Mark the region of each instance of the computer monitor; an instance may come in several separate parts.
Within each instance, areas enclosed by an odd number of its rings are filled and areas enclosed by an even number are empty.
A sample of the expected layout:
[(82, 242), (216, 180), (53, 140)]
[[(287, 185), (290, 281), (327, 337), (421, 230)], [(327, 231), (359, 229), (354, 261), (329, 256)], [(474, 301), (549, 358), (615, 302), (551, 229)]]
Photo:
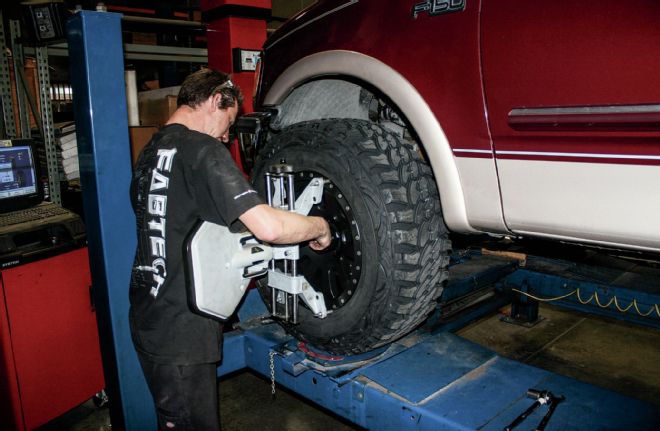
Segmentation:
[(35, 206), (43, 201), (43, 191), (39, 175), (39, 171), (36, 161), (34, 142), (30, 140), (22, 139), (18, 140), (0, 140), (0, 213), (23, 209)]

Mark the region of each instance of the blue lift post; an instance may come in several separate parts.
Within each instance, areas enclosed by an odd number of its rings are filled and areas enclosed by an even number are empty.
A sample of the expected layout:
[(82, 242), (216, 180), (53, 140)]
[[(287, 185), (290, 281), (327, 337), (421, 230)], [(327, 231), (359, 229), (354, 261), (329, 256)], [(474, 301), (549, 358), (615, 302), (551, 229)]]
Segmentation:
[[(617, 429), (656, 430), (660, 421), (660, 413), (657, 407), (584, 383), (500, 357), (493, 352), (445, 331), (416, 332), (392, 344), (374, 357), (342, 360), (311, 354), (275, 324), (263, 319), (267, 311), (256, 291), (251, 291), (239, 311), (241, 328), (226, 335), (223, 364), (218, 370), (218, 376), (248, 368), (270, 378), (273, 365), (276, 382), (365, 428), (381, 430), (440, 430), (503, 429), (533, 402), (525, 396), (529, 388), (545, 389), (567, 398), (558, 406), (547, 430)], [(135, 243), (134, 221), (128, 198), (131, 165), (129, 153), (121, 39), (120, 14), (80, 12), (70, 22), (68, 28), (72, 75), (76, 100), (75, 106), (85, 210), (89, 234), (90, 254), (107, 383), (111, 398), (113, 429), (155, 430), (153, 406), (137, 362), (127, 327), (127, 290)], [(542, 407), (532, 414), (519, 429), (532, 429), (546, 412)], [(513, 283), (519, 272), (509, 276)]]
[(124, 76), (123, 49), (121, 31), (121, 14), (81, 11), (70, 19), (67, 25), (71, 78), (74, 95), (74, 105), (84, 210), (87, 229), (91, 270), (106, 385), (113, 429), (118, 430), (156, 430), (155, 410), (131, 341), (128, 325), (128, 289), (136, 242), (135, 222), (129, 199), (129, 187), (131, 176), (131, 164)]

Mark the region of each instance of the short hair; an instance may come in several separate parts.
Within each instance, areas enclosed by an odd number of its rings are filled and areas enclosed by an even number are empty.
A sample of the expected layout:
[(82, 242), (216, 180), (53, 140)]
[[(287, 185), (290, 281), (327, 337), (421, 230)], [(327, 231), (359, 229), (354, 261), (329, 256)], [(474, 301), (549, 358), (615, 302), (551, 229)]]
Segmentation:
[(210, 97), (218, 93), (222, 95), (218, 108), (223, 109), (227, 109), (235, 104), (240, 107), (243, 101), (243, 97), (239, 87), (234, 84), (228, 74), (215, 70), (204, 68), (187, 76), (181, 86), (177, 99), (177, 107), (185, 105), (195, 108), (203, 103)]

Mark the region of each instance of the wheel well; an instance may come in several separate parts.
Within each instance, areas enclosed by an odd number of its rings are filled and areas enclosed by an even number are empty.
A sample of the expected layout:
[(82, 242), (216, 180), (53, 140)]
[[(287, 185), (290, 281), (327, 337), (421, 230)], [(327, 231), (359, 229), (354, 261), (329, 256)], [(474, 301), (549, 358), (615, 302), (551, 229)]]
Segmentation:
[(275, 129), (279, 129), (305, 121), (333, 118), (354, 119), (367, 120), (380, 124), (409, 142), (414, 143), (425, 158), (423, 147), (409, 122), (392, 101), (375, 88), (349, 77), (344, 78), (323, 78), (309, 81), (295, 88), (277, 108), (278, 114), (275, 120), (271, 126)]
[[(273, 127), (280, 127), (306, 120), (337, 117), (375, 120), (370, 117), (373, 105), (364, 96), (370, 94), (378, 101), (385, 102), (376, 120), (386, 127), (399, 128), (399, 133), (408, 133), (426, 154), (440, 192), (445, 222), (450, 229), (463, 232), (475, 232), (468, 220), (464, 193), (455, 159), (447, 138), (436, 116), (422, 95), (406, 78), (390, 66), (373, 57), (353, 51), (333, 50), (319, 52), (300, 59), (285, 69), (270, 86), (263, 100), (264, 107), (277, 107), (282, 112)], [(364, 76), (369, 78), (367, 85)]]

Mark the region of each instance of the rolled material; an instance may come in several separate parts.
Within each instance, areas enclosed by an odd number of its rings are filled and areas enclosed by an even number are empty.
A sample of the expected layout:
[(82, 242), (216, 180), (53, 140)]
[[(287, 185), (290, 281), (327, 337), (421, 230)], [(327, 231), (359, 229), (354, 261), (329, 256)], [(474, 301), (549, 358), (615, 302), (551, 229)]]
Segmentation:
[(138, 102), (137, 86), (136, 81), (136, 72), (132, 70), (125, 71), (126, 95), (127, 100), (128, 120), (129, 126), (140, 126)]

